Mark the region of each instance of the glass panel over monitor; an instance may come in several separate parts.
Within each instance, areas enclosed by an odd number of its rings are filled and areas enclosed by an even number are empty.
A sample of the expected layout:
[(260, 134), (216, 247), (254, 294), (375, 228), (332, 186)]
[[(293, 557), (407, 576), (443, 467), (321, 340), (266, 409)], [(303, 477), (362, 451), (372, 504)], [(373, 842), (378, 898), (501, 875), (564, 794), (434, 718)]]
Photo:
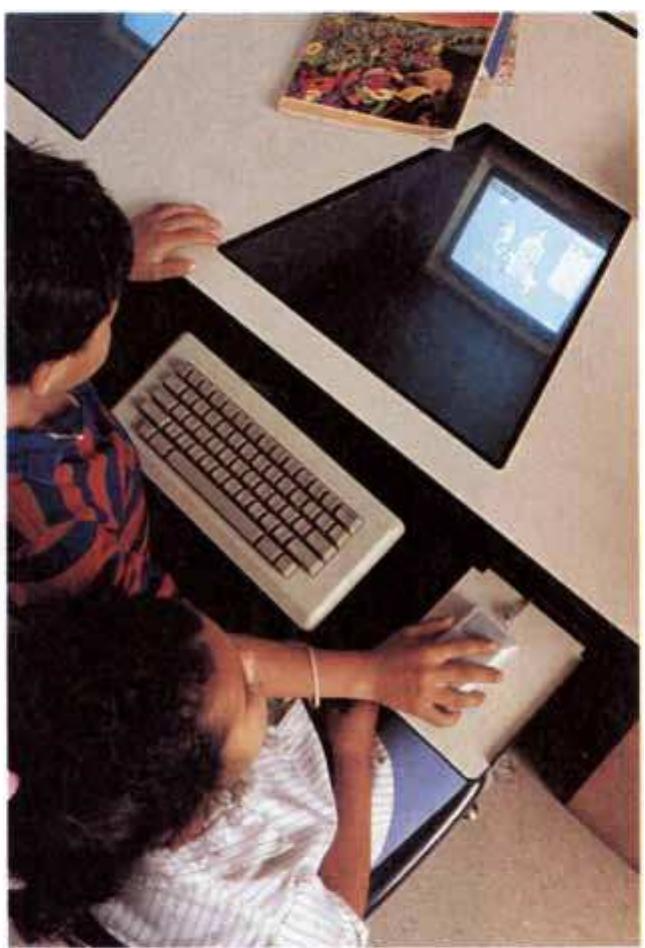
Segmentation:
[(77, 137), (84, 138), (165, 38), (180, 18), (177, 14), (155, 13), (65, 13), (39, 14), (9, 14), (6, 18), (6, 73), (9, 82)]
[(611, 257), (630, 218), (620, 209), (489, 125), (460, 136), (451, 152), (428, 151), (223, 246), (223, 252), (318, 329), (492, 464), (503, 466)]

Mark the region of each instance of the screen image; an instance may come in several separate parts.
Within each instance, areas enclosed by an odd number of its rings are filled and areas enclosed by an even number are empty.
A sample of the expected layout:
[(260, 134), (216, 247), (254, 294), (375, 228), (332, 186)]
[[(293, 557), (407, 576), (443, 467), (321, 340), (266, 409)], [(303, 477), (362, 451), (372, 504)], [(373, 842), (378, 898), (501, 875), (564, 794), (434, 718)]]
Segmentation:
[(607, 249), (595, 243), (498, 177), (491, 175), (471, 214), (453, 246), (450, 261), (550, 332), (556, 333), (564, 326), (597, 272), (607, 253)]

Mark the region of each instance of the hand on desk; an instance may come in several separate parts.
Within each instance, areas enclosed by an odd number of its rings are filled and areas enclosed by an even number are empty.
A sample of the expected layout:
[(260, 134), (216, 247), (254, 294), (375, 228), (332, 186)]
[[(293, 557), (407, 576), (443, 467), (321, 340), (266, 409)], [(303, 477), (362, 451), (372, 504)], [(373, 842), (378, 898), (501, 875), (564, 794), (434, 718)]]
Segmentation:
[(134, 243), (134, 257), (129, 279), (135, 281), (155, 281), (184, 276), (193, 270), (195, 265), (192, 259), (175, 255), (180, 247), (202, 245), (215, 247), (220, 243), (222, 236), (222, 224), (204, 208), (198, 205), (158, 204), (131, 219)]
[(459, 720), (462, 709), (479, 705), (486, 699), (482, 691), (460, 692), (457, 688), (470, 683), (495, 683), (503, 677), (498, 670), (476, 663), (477, 656), (489, 656), (497, 650), (497, 646), (488, 640), (473, 638), (437, 643), (434, 639), (453, 625), (453, 619), (435, 619), (405, 628), (391, 636), (373, 652), (373, 700), (397, 710), (407, 712), (439, 726), (450, 726)]

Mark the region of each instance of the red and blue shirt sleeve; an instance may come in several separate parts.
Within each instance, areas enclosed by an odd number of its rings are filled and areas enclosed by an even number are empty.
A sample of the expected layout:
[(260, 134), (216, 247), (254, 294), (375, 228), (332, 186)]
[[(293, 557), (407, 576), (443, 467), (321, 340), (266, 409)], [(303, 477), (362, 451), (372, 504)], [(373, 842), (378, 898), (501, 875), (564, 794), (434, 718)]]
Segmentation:
[(108, 588), (115, 588), (127, 595), (150, 594), (164, 598), (177, 592), (171, 576), (157, 565), (150, 553), (145, 487), (136, 451), (124, 429), (100, 402), (91, 386), (84, 386), (75, 393), (77, 404), (55, 420), (55, 430), (14, 430), (9, 433), (8, 458), (8, 563), (10, 600), (16, 607), (53, 598), (99, 593)]

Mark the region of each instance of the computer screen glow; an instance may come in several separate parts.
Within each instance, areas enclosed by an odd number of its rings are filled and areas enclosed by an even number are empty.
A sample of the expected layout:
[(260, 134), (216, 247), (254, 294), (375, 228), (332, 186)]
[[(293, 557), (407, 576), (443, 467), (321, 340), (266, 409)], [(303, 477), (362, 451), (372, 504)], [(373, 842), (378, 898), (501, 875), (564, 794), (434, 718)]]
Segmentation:
[(595, 243), (493, 174), (486, 185), (452, 250), (450, 260), (514, 307), (533, 319), (550, 332), (557, 333), (573, 312), (607, 254), (608, 249)]

